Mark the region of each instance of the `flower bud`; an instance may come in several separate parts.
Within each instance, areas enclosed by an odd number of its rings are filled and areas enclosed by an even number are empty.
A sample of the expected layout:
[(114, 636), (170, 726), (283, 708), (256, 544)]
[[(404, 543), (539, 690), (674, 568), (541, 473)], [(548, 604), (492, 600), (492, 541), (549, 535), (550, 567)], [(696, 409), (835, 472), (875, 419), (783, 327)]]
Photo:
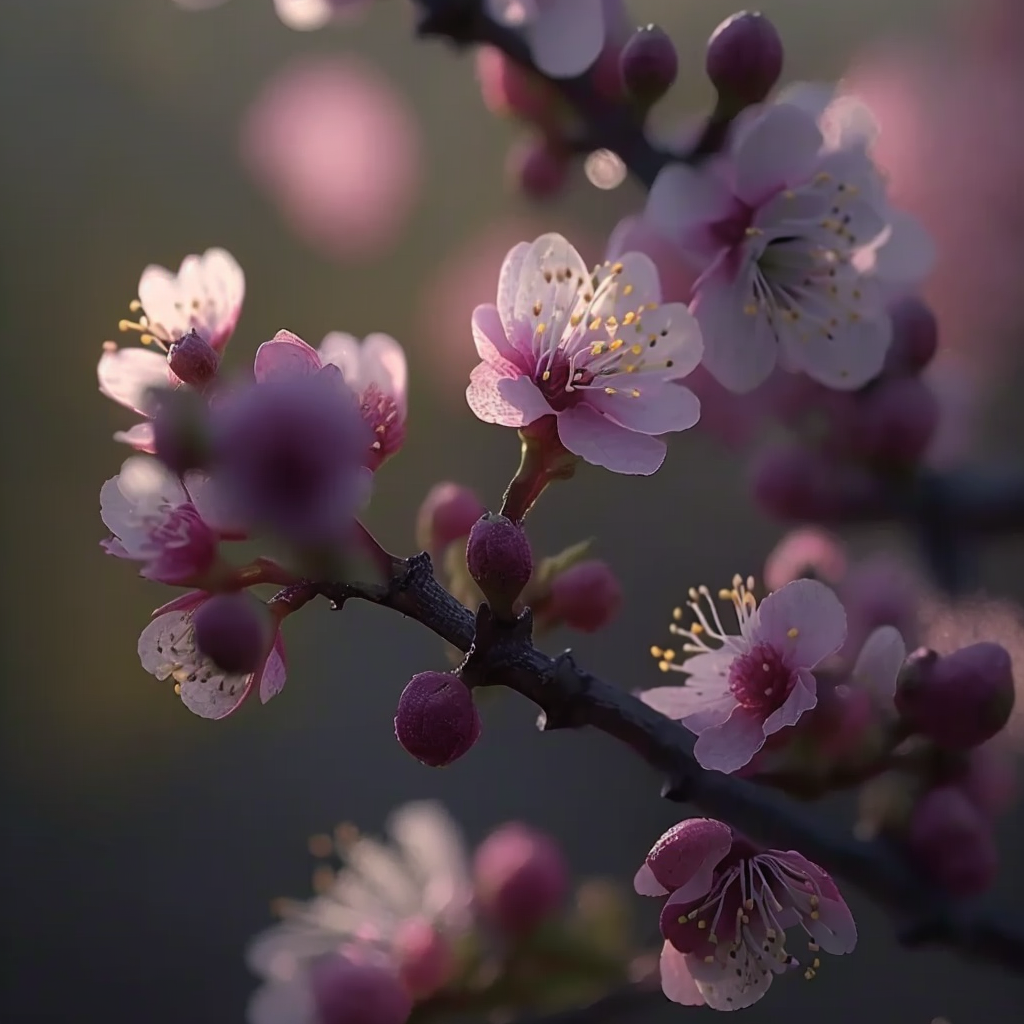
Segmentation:
[(566, 155), (556, 149), (543, 137), (530, 137), (520, 141), (509, 150), (507, 166), (508, 180), (513, 188), (519, 190), (530, 199), (537, 200), (549, 199), (559, 194), (566, 185), (570, 163)]
[(929, 306), (919, 298), (911, 296), (902, 299), (893, 305), (889, 310), (893, 331), (892, 341), (886, 356), (885, 372), (891, 375), (913, 375), (924, 369), (934, 358), (938, 345), (938, 326), (936, 318)]
[(400, 977), (411, 996), (417, 1001), (428, 998), (445, 986), (453, 977), (456, 967), (454, 951), (450, 942), (431, 922), (423, 918), (412, 918), (401, 923), (397, 928), (393, 942), (393, 949), (399, 968)]
[(761, 13), (742, 11), (729, 17), (716, 28), (709, 40), (706, 53), (706, 73), (719, 94), (720, 100), (731, 109), (737, 109), (763, 101), (781, 75), (784, 53), (782, 41), (773, 23)]
[(938, 425), (939, 415), (938, 403), (929, 385), (919, 378), (912, 377), (881, 381), (863, 400), (854, 437), (856, 450), (867, 459), (886, 466), (899, 467), (911, 466), (921, 458), (928, 447)]
[(479, 739), (481, 723), (471, 692), (459, 678), (451, 674), (428, 671), (415, 675), (403, 690), (394, 720), (395, 734), (404, 749), (423, 763), (432, 767), (443, 767), (463, 756)]
[(183, 383), (201, 390), (215, 378), (219, 367), (219, 355), (196, 331), (191, 330), (171, 346), (167, 358), (170, 369)]
[(563, 624), (583, 632), (592, 633), (604, 628), (618, 613), (623, 603), (623, 594), (620, 584), (610, 567), (601, 560), (588, 560), (575, 564), (556, 576), (552, 581), (548, 598), (543, 605), (543, 620), (548, 627)]
[(533, 567), (530, 546), (523, 529), (504, 516), (488, 513), (473, 526), (467, 543), (467, 564), (470, 574), (481, 590), (494, 612), (501, 616), (509, 616), (515, 602), (530, 579)]
[(675, 82), (678, 72), (678, 54), (670, 37), (658, 26), (652, 24), (636, 30), (626, 42), (619, 57), (622, 81), (625, 88), (632, 97), (649, 106), (661, 98)]
[(996, 874), (998, 859), (996, 844), (990, 825), (958, 786), (947, 785), (931, 789), (913, 808), (906, 836), (907, 845), (929, 876), (953, 896), (964, 897), (978, 895), (990, 886)]
[(412, 1001), (399, 978), (390, 967), (382, 963), (354, 959), (343, 955), (332, 954), (314, 962), (310, 974), (317, 1024), (405, 1024), (413, 1010)]
[(270, 622), (266, 606), (247, 593), (215, 595), (202, 603), (195, 612), (193, 619), (195, 642), (198, 649), (228, 675), (245, 675), (254, 672), (266, 655), (270, 636)]
[(160, 392), (153, 422), (154, 453), (172, 472), (181, 475), (191, 470), (208, 468), (211, 458), (211, 442), (208, 410), (204, 400), (196, 393), (182, 389)]
[(468, 537), (474, 525), (487, 511), (474, 491), (467, 487), (451, 482), (444, 482), (434, 486), (426, 496), (417, 514), (416, 531), (417, 544), (423, 549), (435, 554), (440, 553), (452, 543)]
[(521, 823), (509, 823), (496, 830), (477, 849), (474, 861), (474, 874), (477, 897), (482, 911), (498, 928), (509, 934), (518, 935), (531, 931), (554, 913), (564, 898), (568, 885), (568, 871), (560, 850), (552, 838)]
[(1015, 692), (1010, 655), (1001, 645), (985, 642), (965, 647), (943, 658), (926, 651), (914, 652), (899, 680), (895, 701), (897, 709), (904, 720), (913, 730), (950, 749), (967, 749), (976, 747), (1001, 731), (1008, 721), (1013, 707)]

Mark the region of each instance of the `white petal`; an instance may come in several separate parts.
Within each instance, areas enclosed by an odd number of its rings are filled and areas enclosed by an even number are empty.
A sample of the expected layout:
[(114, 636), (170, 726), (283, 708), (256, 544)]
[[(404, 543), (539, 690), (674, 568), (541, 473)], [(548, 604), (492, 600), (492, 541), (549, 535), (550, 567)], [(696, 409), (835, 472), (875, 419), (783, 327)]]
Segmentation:
[(527, 255), (531, 250), (531, 243), (522, 242), (515, 245), (505, 257), (499, 273), (496, 304), (506, 335), (511, 333), (515, 319), (515, 311), (516, 299), (519, 291), (522, 268)]
[(523, 257), (519, 273), (519, 285), (513, 305), (513, 321), (533, 320), (535, 303), (541, 303), (540, 319), (547, 324), (546, 344), (554, 344), (561, 337), (562, 329), (579, 301), (578, 291), (581, 281), (589, 281), (590, 273), (580, 254), (565, 237), (553, 233), (542, 236), (532, 243)]
[(887, 625), (877, 628), (868, 637), (859, 653), (851, 675), (851, 683), (882, 699), (891, 699), (895, 693), (897, 677), (906, 657), (906, 644), (896, 627)]
[(681, 1005), (696, 1006), (705, 1005), (705, 999), (693, 978), (688, 965), (693, 958), (681, 953), (666, 941), (663, 946), (659, 965), (662, 989), (668, 999)]
[(169, 371), (166, 358), (154, 351), (141, 348), (128, 347), (104, 352), (100, 359), (97, 369), (100, 391), (115, 401), (143, 415), (151, 417), (155, 411), (155, 404), (150, 393), (152, 389), (167, 389), (170, 383)]

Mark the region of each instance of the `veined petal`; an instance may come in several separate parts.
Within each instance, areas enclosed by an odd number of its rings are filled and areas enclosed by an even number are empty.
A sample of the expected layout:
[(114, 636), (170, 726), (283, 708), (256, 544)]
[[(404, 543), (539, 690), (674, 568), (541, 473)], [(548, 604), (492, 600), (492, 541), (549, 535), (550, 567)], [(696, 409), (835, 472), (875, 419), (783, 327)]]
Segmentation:
[(892, 325), (888, 314), (880, 309), (875, 315), (841, 325), (828, 335), (818, 332), (809, 339), (790, 329), (780, 330), (778, 337), (786, 358), (786, 364), (803, 372), (825, 386), (840, 390), (857, 390), (876, 377), (881, 372), (892, 337)]
[(270, 653), (261, 669), (254, 677), (254, 684), (258, 684), (258, 690), (261, 703), (266, 703), (282, 691), (286, 682), (287, 673), (285, 651), (282, 637), (279, 630), (275, 637)]
[(637, 694), (644, 703), (670, 718), (681, 722), (690, 731), (698, 734), (706, 729), (720, 724), (727, 719), (736, 705), (735, 700), (728, 691), (725, 684), (715, 688), (704, 689), (700, 684), (693, 686), (689, 684), (683, 686), (667, 686), (653, 688)]
[(560, 414), (558, 418), (559, 438), (568, 450), (594, 465), (602, 466), (615, 472), (637, 475), (650, 475), (658, 469), (664, 460), (666, 449), (665, 442), (617, 425), (588, 406), (582, 404)]
[(522, 372), (527, 368), (520, 366), (520, 355), (509, 341), (505, 325), (502, 320), (497, 305), (479, 305), (474, 309), (471, 322), (473, 338), (479, 356), (483, 362), (491, 365), (500, 370), (505, 370), (505, 364), (510, 364)]
[(812, 668), (829, 655), (837, 651), (845, 640), (847, 627), (845, 610), (833, 590), (816, 580), (800, 579), (791, 582), (766, 597), (760, 604), (758, 638), (766, 641), (781, 654), (786, 664), (794, 668)]
[(521, 273), (525, 258), (532, 248), (529, 242), (522, 242), (515, 245), (506, 256), (500, 269), (497, 292), (496, 305), (506, 336), (511, 333), (516, 317), (516, 300), (519, 290)]
[(108, 397), (142, 415), (150, 417), (154, 414), (156, 407), (151, 391), (155, 389), (167, 389), (170, 383), (169, 370), (165, 357), (154, 351), (142, 348), (127, 347), (104, 352), (100, 359), (97, 369), (100, 391)]
[(750, 947), (746, 941), (741, 941), (735, 952), (735, 958), (725, 955), (725, 949), (721, 947), (721, 953), (711, 959), (711, 963), (697, 956), (687, 956), (687, 966), (697, 987), (710, 1008), (722, 1011), (746, 1008), (754, 1004), (764, 996), (771, 984), (774, 976), (773, 972)]
[(481, 363), (472, 370), (466, 394), (468, 403), (473, 412), (483, 421), (511, 427), (521, 427), (552, 411), (537, 388), (530, 379), (524, 376), (513, 377), (504, 374), (487, 363)]
[(523, 257), (519, 270), (519, 284), (513, 306), (512, 322), (527, 321), (533, 318), (536, 305), (540, 304), (540, 319), (546, 326), (544, 346), (557, 344), (573, 311), (581, 301), (579, 293), (581, 282), (589, 281), (590, 272), (577, 250), (561, 235), (552, 233), (542, 236), (532, 243)]

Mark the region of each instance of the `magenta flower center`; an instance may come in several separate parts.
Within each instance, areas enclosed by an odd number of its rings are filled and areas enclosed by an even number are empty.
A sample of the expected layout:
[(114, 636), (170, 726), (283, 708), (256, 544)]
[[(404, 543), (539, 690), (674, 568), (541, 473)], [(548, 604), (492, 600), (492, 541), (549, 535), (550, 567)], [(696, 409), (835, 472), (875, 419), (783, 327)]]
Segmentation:
[(535, 383), (553, 410), (559, 412), (572, 407), (580, 401), (584, 394), (576, 388), (588, 386), (594, 380), (594, 374), (579, 366), (574, 367), (569, 357), (561, 350), (557, 350), (550, 362), (543, 360), (534, 377)]
[(748, 652), (733, 661), (729, 675), (729, 688), (740, 706), (767, 716), (783, 705), (795, 682), (795, 674), (785, 663), (782, 655), (771, 643), (759, 642)]

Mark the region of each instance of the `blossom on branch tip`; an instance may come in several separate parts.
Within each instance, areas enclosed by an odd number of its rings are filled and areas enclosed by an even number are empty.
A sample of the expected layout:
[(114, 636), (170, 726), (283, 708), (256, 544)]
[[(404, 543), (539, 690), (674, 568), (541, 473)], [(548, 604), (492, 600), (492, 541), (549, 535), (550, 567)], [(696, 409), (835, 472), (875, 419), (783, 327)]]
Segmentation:
[(694, 286), (691, 309), (700, 324), (705, 343), (704, 366), (726, 388), (744, 394), (767, 380), (777, 363), (790, 372), (802, 372), (830, 388), (855, 390), (876, 376), (883, 367), (892, 332), (886, 305), (890, 279), (904, 289), (922, 278), (931, 265), (931, 244), (889, 206), (881, 177), (869, 155), (876, 128), (868, 108), (848, 96), (823, 105), (816, 90), (790, 90), (774, 105), (751, 109), (736, 121), (725, 158), (703, 169), (675, 163), (662, 170), (649, 195), (646, 216), (688, 254), (702, 274)]
[(801, 966), (785, 947), (787, 929), (799, 925), (808, 935), (810, 956), (803, 977), (813, 978), (820, 967), (819, 951), (842, 955), (853, 950), (857, 937), (856, 927), (845, 901), (827, 873), (795, 851), (760, 851), (720, 821), (696, 818), (679, 823), (659, 838), (633, 882), (639, 895), (668, 896), (661, 915), (661, 930), (665, 941), (660, 962), (662, 987), (669, 1000), (686, 1005), (705, 1005), (718, 1010), (737, 1010), (754, 1004), (766, 993), (775, 976)]
[(481, 363), (473, 371), (467, 393), (468, 404), (481, 420), (519, 429), (554, 413), (559, 440), (569, 452), (616, 472), (649, 475), (661, 467), (667, 446), (656, 435), (687, 429), (699, 419), (699, 402), (680, 382), (700, 361), (702, 349), (699, 329), (684, 304), (662, 304), (657, 271), (649, 257), (631, 252), (590, 272), (573, 246), (563, 236), (552, 234), (515, 246), (505, 259), (499, 278), (497, 304), (476, 307), (471, 324)]
[(685, 685), (653, 688), (638, 695), (645, 703), (682, 724), (698, 736), (693, 755), (703, 767), (728, 773), (742, 769), (763, 746), (768, 736), (797, 723), (802, 715), (817, 705), (817, 684), (812, 669), (842, 646), (846, 633), (846, 613), (831, 589), (815, 580), (796, 580), (771, 593), (758, 605), (752, 592), (753, 580), (735, 576), (731, 588), (720, 591), (718, 597), (734, 607), (739, 632), (727, 632), (708, 587), (691, 588), (687, 605), (697, 621), (689, 627), (682, 626), (683, 609), (676, 609), (671, 631), (684, 639), (682, 650), (689, 657), (677, 664), (675, 651), (651, 648), (663, 671), (683, 671), (689, 677)]
[(256, 690), (265, 704), (283, 689), (286, 679), (286, 666), (284, 645), (279, 630), (275, 631), (263, 657), (253, 673), (227, 675), (197, 649), (193, 618), (211, 595), (195, 590), (154, 611), (152, 620), (139, 636), (138, 651), (143, 668), (160, 680), (173, 679), (176, 691), (187, 708), (201, 717), (218, 720), (231, 714)]

